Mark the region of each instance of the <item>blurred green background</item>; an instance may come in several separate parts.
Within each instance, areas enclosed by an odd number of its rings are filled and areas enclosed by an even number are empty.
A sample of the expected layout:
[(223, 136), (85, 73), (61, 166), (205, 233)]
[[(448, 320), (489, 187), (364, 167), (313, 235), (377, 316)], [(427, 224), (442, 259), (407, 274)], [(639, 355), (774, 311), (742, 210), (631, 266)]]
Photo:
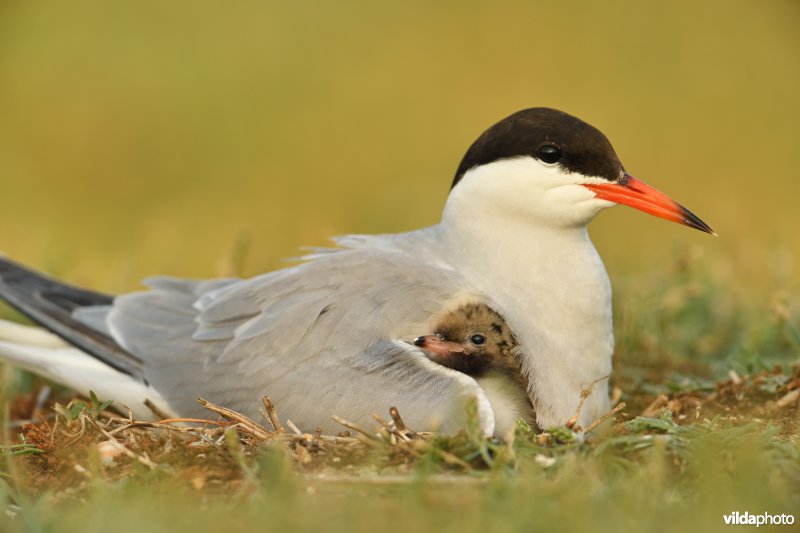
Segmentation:
[(647, 271), (696, 246), (737, 289), (753, 287), (761, 294), (797, 288), (800, 214), (800, 3), (793, 1), (631, 2), (270, 2), (109, 2), (100, 0), (44, 3), (4, 1), (0, 10), (0, 251), (74, 282), (113, 292), (136, 289), (140, 278), (157, 273), (202, 277), (232, 274), (252, 275), (279, 266), (302, 245), (324, 245), (333, 234), (402, 231), (436, 223), (460, 158), (479, 132), (515, 110), (536, 105), (560, 108), (592, 123), (608, 134), (629, 172), (668, 193), (701, 216), (721, 235), (718, 239), (623, 208), (601, 215), (590, 229), (614, 281)]

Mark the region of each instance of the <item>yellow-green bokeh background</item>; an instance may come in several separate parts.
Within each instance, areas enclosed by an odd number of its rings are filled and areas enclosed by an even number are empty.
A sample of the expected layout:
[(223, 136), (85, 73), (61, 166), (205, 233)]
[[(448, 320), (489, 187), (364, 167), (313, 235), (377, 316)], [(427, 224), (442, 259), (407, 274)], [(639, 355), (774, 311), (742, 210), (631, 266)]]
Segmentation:
[[(134, 290), (140, 278), (157, 272), (204, 278), (228, 273), (254, 274), (277, 266), (299, 246), (325, 244), (328, 236), (343, 233), (401, 231), (436, 223), (459, 158), (475, 137), (491, 123), (520, 108), (545, 105), (563, 109), (596, 125), (609, 136), (630, 173), (671, 194), (719, 231), (718, 239), (623, 208), (602, 214), (592, 225), (593, 236), (614, 278), (656, 268), (671, 255), (696, 245), (740, 286), (796, 289), (800, 248), (800, 3), (795, 1), (629, 2), (283, 2), (142, 1), (8, 2), (0, 3), (0, 251), (75, 282), (110, 291)], [(250, 241), (249, 252), (241, 266), (230, 265), (237, 242)]]

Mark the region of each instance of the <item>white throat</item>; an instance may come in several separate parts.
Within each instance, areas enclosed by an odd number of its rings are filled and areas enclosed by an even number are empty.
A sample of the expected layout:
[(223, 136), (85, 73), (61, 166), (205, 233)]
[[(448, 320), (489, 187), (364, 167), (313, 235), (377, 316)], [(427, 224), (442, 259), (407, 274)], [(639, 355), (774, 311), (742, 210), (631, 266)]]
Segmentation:
[[(612, 204), (594, 198), (590, 191), (575, 183), (579, 176), (566, 175), (545, 166), (541, 171), (528, 161), (510, 160), (478, 168), (468, 173), (451, 193), (443, 214), (441, 239), (447, 258), (476, 287), (490, 297), (493, 306), (502, 314), (517, 337), (523, 357), (523, 369), (529, 380), (529, 390), (540, 427), (564, 424), (576, 411), (582, 388), (610, 373), (613, 344), (610, 284), (602, 262), (588, 236), (585, 224), (601, 209)], [(597, 384), (582, 409), (579, 424), (585, 426), (609, 410), (607, 380)], [(549, 202), (545, 209), (558, 209), (561, 200), (584, 211), (587, 219), (574, 221), (575, 210), (561, 218), (542, 216), (536, 202)]]

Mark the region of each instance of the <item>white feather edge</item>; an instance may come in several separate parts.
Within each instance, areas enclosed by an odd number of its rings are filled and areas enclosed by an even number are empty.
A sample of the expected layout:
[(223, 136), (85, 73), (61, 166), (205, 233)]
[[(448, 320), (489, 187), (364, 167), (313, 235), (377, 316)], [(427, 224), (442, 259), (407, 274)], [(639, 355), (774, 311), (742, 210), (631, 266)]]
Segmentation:
[(52, 348), (63, 347), (67, 347), (70, 345), (59, 337), (41, 328), (28, 326), (4, 320), (0, 320), (0, 341), (4, 341), (26, 345)]
[(66, 386), (80, 393), (88, 395), (89, 391), (93, 391), (103, 400), (114, 400), (116, 404), (130, 408), (136, 418), (142, 420), (154, 420), (154, 414), (143, 402), (148, 399), (162, 412), (170, 416), (178, 416), (171, 409), (156, 390), (101, 362), (86, 353), (68, 345), (59, 338), (42, 329), (0, 320), (0, 358), (14, 365)]

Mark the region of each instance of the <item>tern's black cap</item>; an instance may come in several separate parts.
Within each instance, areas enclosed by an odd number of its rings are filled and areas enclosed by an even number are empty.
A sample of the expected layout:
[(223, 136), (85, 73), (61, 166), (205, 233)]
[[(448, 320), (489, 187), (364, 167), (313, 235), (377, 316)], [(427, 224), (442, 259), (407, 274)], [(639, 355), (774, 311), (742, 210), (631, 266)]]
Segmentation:
[(529, 156), (545, 160), (552, 157), (567, 172), (602, 178), (614, 182), (623, 175), (624, 170), (610, 142), (598, 129), (569, 114), (554, 109), (541, 107), (527, 109), (514, 113), (486, 130), (470, 147), (459, 166), (453, 182), (453, 188), (469, 169), (499, 160), (522, 156)]

